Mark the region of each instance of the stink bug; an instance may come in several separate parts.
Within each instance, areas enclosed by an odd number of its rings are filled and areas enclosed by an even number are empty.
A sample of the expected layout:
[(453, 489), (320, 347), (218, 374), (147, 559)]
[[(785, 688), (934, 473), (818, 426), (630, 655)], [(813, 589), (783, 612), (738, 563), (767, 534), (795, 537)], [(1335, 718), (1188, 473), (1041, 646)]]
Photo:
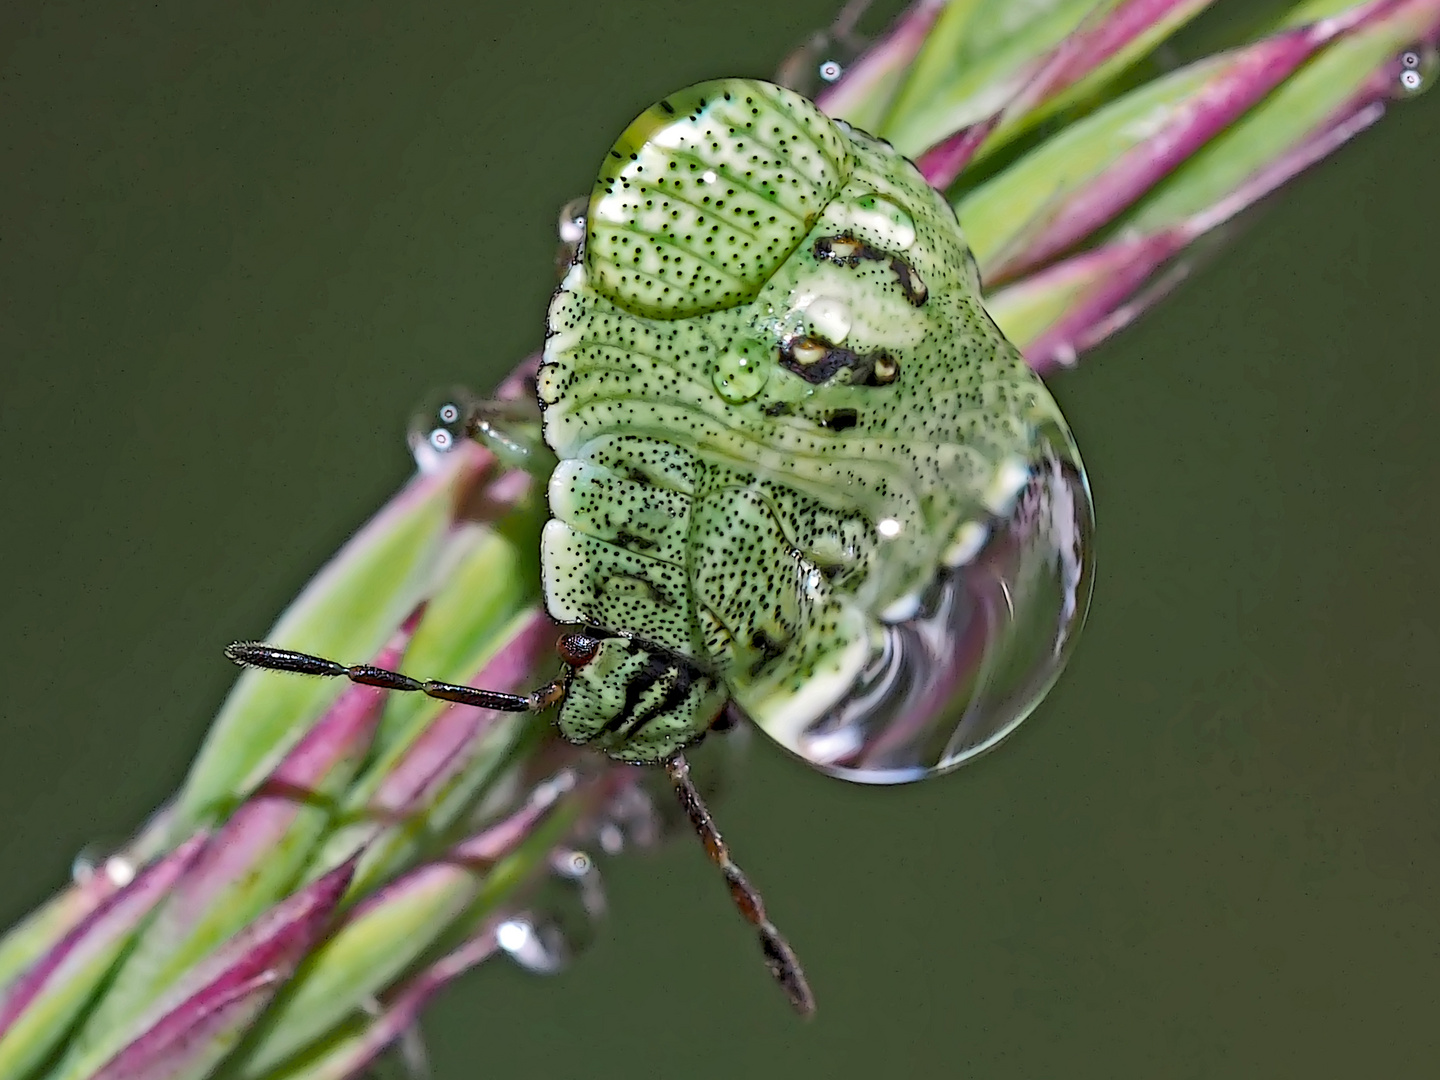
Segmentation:
[(1085, 475), (1067, 425), (1049, 394), (982, 308), (977, 270), (949, 204), (889, 145), (828, 117), (799, 95), (767, 83), (733, 79), (700, 84), (659, 101), (628, 127), (605, 158), (584, 214), (584, 228), (550, 308), (534, 406), (484, 405), (448, 417), (450, 429), (487, 442), (508, 462), (547, 474), (550, 513), (540, 552), (545, 600), (554, 620), (578, 628), (561, 639), (564, 675), (529, 695), (500, 694), (254, 644), (230, 646), (237, 663), (351, 680), (500, 710), (540, 712), (557, 705), (560, 734), (626, 763), (663, 765), (745, 917), (758, 928), (767, 962), (800, 1013), (814, 1004), (797, 960), (729, 853), (691, 781), (683, 754), (732, 705), (793, 754), (829, 774), (866, 783), (900, 783), (942, 773), (996, 744), (1028, 715), (1062, 669), (1084, 617), (1091, 586), (1091, 508)]

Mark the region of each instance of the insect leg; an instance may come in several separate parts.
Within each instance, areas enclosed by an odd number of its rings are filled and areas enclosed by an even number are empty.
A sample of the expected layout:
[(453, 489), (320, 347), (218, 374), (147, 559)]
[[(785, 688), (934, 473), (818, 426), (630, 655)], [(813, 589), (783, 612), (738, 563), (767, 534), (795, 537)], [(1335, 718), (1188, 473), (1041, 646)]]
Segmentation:
[(369, 665), (345, 665), (322, 657), (254, 642), (236, 642), (226, 647), (226, 656), (238, 665), (292, 673), (325, 677), (342, 677), (358, 684), (393, 690), (419, 692), (436, 699), (504, 712), (539, 712), (564, 698), (566, 681), (563, 677), (524, 695), (505, 693), (433, 680), (418, 680), (398, 672)]
[(690, 776), (689, 764), (682, 755), (677, 755), (665, 761), (665, 767), (681, 805), (699, 836), (711, 860), (724, 874), (734, 902), (743, 917), (757, 929), (767, 966), (788, 997), (796, 1012), (807, 1017), (815, 1012), (815, 1001), (798, 959), (791, 947), (768, 917), (761, 897), (734, 860)]

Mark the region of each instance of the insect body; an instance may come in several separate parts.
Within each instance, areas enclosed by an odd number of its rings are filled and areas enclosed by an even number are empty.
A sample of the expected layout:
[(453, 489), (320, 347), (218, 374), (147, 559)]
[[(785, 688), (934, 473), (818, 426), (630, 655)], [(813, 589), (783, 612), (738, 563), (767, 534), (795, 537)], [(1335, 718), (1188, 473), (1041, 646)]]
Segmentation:
[[(589, 203), (584, 248), (552, 301), (539, 387), (546, 441), (561, 460), (548, 485), (552, 516), (541, 548), (547, 604), (556, 620), (596, 627), (597, 657), (577, 671), (559, 716), (562, 733), (627, 761), (661, 761), (702, 735), (723, 698), (730, 697), (768, 733), (813, 764), (860, 780), (906, 780), (952, 766), (1021, 720), (1057, 672), (1086, 605), (1089, 507), (1078, 457), (1056, 404), (982, 309), (976, 269), (948, 203), (890, 146), (829, 119), (802, 97), (768, 84), (730, 80), (700, 85), (659, 102), (632, 124), (608, 155)], [(1045, 625), (1012, 632), (995, 581)], [(953, 644), (952, 656), (921, 656), (908, 638), (925, 629)], [(960, 698), (934, 689), (945, 677), (964, 681)], [(967, 567), (986, 580), (955, 582)]]
[[(772, 969), (802, 1012), (813, 1004), (796, 961), (727, 851), (691, 784), (681, 751), (704, 736), (730, 701), (791, 752), (833, 774), (870, 782), (908, 781), (951, 768), (1000, 739), (1025, 717), (1060, 671), (1084, 615), (1091, 583), (1089, 493), (1072, 439), (1052, 398), (983, 310), (976, 268), (948, 203), (890, 146), (825, 116), (801, 96), (767, 83), (722, 79), (666, 97), (627, 128), (605, 159), (588, 205), (582, 242), (550, 306), (537, 390), (544, 440), (559, 462), (547, 480), (551, 519), (542, 533), (542, 584), (551, 617), (581, 629), (561, 639), (566, 675), (529, 696), (497, 694), (256, 645), (231, 646), (232, 659), (262, 666), (352, 679), (493, 708), (537, 711), (558, 703), (560, 733), (627, 763), (666, 764), (686, 809), (760, 937)], [(488, 439), (494, 416), (481, 408), (462, 426)]]

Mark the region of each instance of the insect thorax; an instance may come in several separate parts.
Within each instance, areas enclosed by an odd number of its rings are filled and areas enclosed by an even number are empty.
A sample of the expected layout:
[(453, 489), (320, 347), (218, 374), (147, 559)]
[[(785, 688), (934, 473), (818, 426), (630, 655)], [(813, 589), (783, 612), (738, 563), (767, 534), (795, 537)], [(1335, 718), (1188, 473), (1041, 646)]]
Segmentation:
[[(714, 693), (686, 686), (686, 707), (668, 714), (673, 736), (645, 749), (654, 754), (699, 736), (728, 692), (766, 727), (811, 719), (843, 694), (878, 647), (881, 622), (904, 618), (946, 565), (967, 557), (976, 531), (1012, 505), (1038, 456), (1073, 457), (1069, 435), (1052, 400), (981, 307), (975, 266), (949, 205), (888, 145), (827, 119), (801, 97), (768, 85), (734, 80), (703, 85), (651, 108), (618, 141), (590, 201), (584, 249), (552, 301), (539, 388), (547, 440), (561, 461), (550, 482), (551, 517), (541, 547), (545, 592), (552, 617), (650, 643), (715, 677)], [(652, 650), (615, 645), (604, 669), (584, 675), (602, 721), (567, 703), (560, 724), (571, 738), (611, 721), (645, 671), (667, 703), (681, 693)]]

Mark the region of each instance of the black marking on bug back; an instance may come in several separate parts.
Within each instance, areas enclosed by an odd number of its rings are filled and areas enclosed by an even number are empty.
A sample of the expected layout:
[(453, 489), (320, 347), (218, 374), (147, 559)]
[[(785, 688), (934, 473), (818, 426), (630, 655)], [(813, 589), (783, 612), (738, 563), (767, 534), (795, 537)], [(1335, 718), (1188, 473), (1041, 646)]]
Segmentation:
[[(614, 741), (629, 742), (645, 726), (658, 718), (670, 715), (689, 699), (699, 683), (712, 683), (714, 678), (689, 659), (643, 638), (610, 636), (609, 641), (640, 661), (640, 665), (624, 682), (624, 696), (617, 711), (605, 719), (592, 736), (604, 742)], [(656, 686), (664, 687), (659, 696), (651, 695)], [(648, 696), (653, 699), (642, 709), (641, 704)]]
[(835, 432), (845, 431), (856, 426), (859, 420), (858, 410), (851, 408), (843, 408), (830, 411), (822, 416), (819, 421), (820, 426)]
[(887, 262), (907, 300), (917, 308), (923, 306), (928, 298), (928, 289), (912, 264), (900, 256), (885, 252), (847, 233), (818, 238), (813, 245), (813, 254), (818, 259), (851, 269), (865, 261)]
[(899, 377), (899, 365), (885, 349), (862, 354), (811, 335), (796, 335), (786, 339), (779, 351), (780, 365), (815, 386), (827, 383), (843, 370), (850, 373), (848, 385), (881, 387), (893, 384)]

